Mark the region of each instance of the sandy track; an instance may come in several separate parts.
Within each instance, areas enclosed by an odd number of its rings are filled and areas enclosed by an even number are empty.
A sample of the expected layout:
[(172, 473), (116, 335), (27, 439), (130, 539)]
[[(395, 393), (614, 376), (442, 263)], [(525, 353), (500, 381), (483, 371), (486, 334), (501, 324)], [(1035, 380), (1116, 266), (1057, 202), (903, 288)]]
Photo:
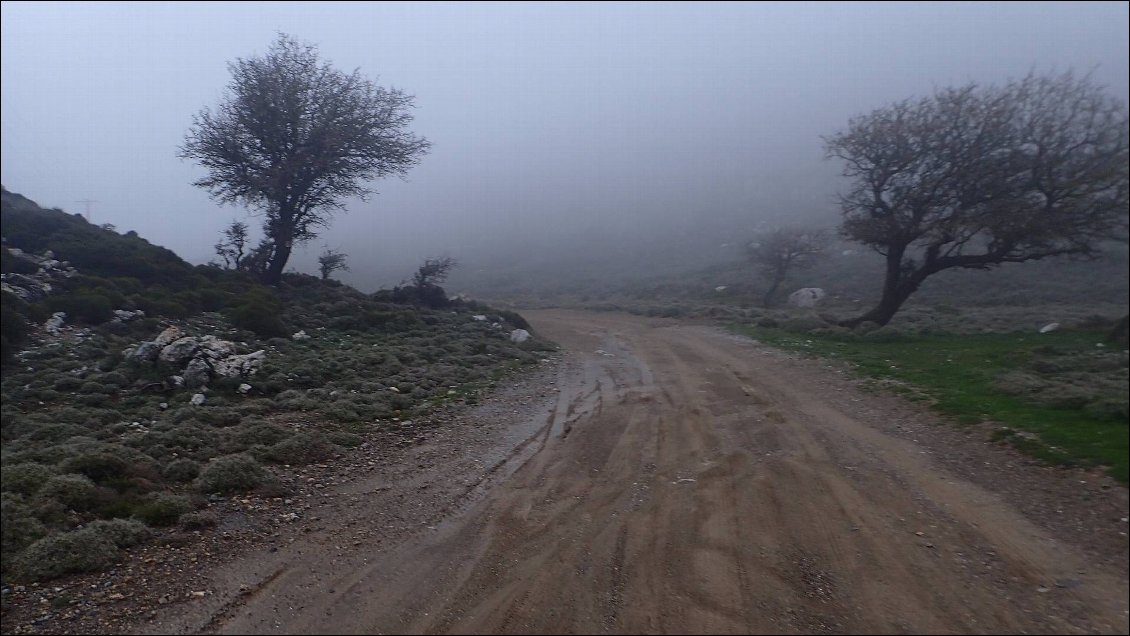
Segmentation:
[[(254, 554), (216, 574), (233, 592), (185, 616), (149, 629), (235, 633), (816, 633), (1031, 633), (1127, 632), (1128, 600), (1124, 531), (1117, 517), (1099, 534), (1120, 553), (1104, 559), (1102, 539), (1073, 542), (1000, 492), (983, 487), (934, 457), (932, 449), (887, 431), (898, 414), (875, 408), (865, 415), (844, 405), (870, 398), (812, 382), (823, 370), (710, 328), (611, 314), (541, 311), (526, 314), (536, 329), (572, 352), (572, 362), (559, 377), (557, 400), (531, 405), (527, 424), (498, 439), (489, 461), (437, 467), (430, 483), (447, 484), (433, 525), (393, 542), (354, 541), (347, 529), (381, 522), (389, 494), (364, 495), (323, 530), (271, 553)], [(1106, 507), (1125, 507), (1125, 488), (1102, 491)], [(350, 486), (353, 496), (375, 492), (362, 480)]]

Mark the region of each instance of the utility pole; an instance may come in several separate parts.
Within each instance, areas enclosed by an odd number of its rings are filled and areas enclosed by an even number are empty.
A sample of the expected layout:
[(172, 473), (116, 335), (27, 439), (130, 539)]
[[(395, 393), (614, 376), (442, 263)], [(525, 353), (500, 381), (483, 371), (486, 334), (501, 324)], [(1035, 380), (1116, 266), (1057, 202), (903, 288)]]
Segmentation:
[(99, 202), (95, 200), (88, 200), (79, 200), (75, 202), (79, 203), (83, 203), (85, 206), (85, 213), (86, 219), (88, 223), (92, 223), (91, 212), (91, 204)]

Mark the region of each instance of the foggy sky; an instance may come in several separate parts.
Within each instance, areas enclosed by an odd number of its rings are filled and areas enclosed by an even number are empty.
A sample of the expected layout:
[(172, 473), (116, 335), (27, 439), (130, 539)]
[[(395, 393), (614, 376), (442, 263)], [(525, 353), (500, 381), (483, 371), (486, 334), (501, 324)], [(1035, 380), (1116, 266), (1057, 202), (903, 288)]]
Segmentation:
[(428, 138), (434, 146), (407, 178), (377, 181), (369, 202), (352, 201), (324, 235), (297, 250), (292, 265), (311, 273), (324, 245), (349, 253), (352, 270), (341, 278), (366, 290), (406, 278), (424, 256), (447, 254), (466, 259), (533, 253), (554, 242), (596, 236), (626, 241), (646, 236), (691, 234), (699, 228), (737, 236), (762, 222), (835, 222), (838, 165), (823, 159), (821, 136), (834, 134), (854, 115), (952, 84), (1002, 82), (1030, 71), (1089, 71), (1123, 101), (1128, 99), (1128, 3), (694, 3), (428, 4), (352, 3), (3, 3), (0, 30), (2, 183), (45, 206), (81, 213), (79, 200), (92, 199), (92, 221), (132, 230), (198, 264), (210, 260), (221, 229), (234, 218), (259, 224), (240, 207), (221, 206), (191, 184), (204, 170), (176, 156), (195, 112), (218, 105), (230, 79), (227, 62), (264, 53), (280, 31), (318, 46), (322, 59), (417, 96), (413, 131)]

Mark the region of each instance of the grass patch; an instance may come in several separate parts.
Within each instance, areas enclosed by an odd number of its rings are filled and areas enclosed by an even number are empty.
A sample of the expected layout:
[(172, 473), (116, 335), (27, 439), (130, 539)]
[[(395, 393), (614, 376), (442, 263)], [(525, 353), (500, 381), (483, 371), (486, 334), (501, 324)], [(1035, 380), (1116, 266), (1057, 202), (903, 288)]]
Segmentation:
[[(1118, 409), (1100, 410), (1093, 405), (1111, 400), (1125, 402), (1127, 385), (1123, 380), (1115, 395), (1090, 395), (1071, 402), (1046, 398), (1057, 389), (1047, 384), (1036, 386), (1028, 393), (1010, 389), (999, 380), (1012, 374), (1042, 373), (1043, 378), (1060, 374), (1073, 377), (1075, 383), (1062, 386), (1081, 389), (1088, 376), (1078, 370), (1098, 358), (1109, 360), (1105, 373), (1126, 374), (1125, 353), (1097, 348), (1104, 334), (1084, 331), (1068, 331), (1045, 334), (905, 335), (799, 334), (775, 328), (741, 326), (734, 329), (770, 346), (847, 361), (863, 374), (902, 391), (926, 399), (937, 410), (963, 423), (997, 422), (1028, 435), (1011, 434), (996, 436), (1045, 462), (1062, 465), (1105, 466), (1111, 476), (1125, 484), (1129, 481), (1130, 426)], [(1088, 384), (1103, 385), (1100, 380)]]

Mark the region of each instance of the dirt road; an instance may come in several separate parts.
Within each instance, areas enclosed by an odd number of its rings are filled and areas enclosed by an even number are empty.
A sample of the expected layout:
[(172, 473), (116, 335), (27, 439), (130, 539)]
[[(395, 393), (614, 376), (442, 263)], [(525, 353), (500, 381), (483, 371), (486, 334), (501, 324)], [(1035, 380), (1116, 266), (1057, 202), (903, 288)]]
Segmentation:
[[(357, 479), (339, 491), (351, 503), (325, 513), (325, 525), (279, 548), (250, 555), (216, 573), (216, 596), (145, 626), (146, 631), (248, 633), (893, 633), (1123, 633), (1127, 632), (1126, 488), (1074, 484), (1088, 501), (1069, 511), (1075, 476), (1011, 463), (1016, 457), (920, 419), (899, 408), (879, 406), (831, 369), (766, 349), (715, 329), (613, 314), (541, 311), (526, 314), (535, 328), (571, 352), (554, 392), (527, 403), (520, 422), (466, 457), (466, 449), (447, 449), (447, 460), (424, 474)], [(384, 527), (395, 506), (426, 509), (418, 526), (395, 537), (353, 530)], [(978, 466), (979, 480), (964, 472)]]

